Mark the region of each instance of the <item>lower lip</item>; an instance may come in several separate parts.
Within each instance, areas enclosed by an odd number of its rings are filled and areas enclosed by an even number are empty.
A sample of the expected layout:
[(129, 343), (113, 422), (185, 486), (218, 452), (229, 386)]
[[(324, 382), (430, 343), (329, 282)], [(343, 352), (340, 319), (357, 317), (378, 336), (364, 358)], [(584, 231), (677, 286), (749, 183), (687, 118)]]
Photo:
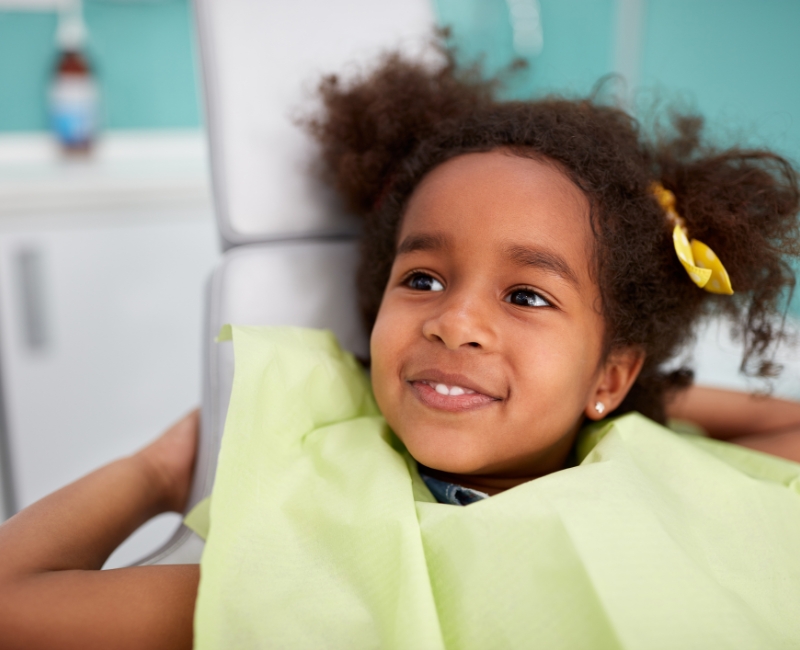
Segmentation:
[(425, 382), (408, 382), (416, 396), (424, 405), (434, 409), (455, 412), (460, 412), (473, 410), (483, 408), (492, 404), (501, 401), (483, 394), (477, 393), (458, 395), (444, 395), (437, 392), (433, 387)]

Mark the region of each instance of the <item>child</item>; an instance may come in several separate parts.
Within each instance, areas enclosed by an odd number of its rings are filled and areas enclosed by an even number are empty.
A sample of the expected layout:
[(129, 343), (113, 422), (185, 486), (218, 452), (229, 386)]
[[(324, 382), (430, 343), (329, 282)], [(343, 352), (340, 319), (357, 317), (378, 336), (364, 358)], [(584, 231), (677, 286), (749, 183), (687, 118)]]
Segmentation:
[[(745, 340), (745, 368), (766, 377), (781, 299), (794, 282), (787, 259), (798, 254), (798, 190), (794, 171), (784, 160), (766, 151), (714, 150), (702, 144), (699, 120), (678, 117), (674, 133), (648, 145), (626, 113), (585, 100), (496, 101), (491, 84), (458, 72), (450, 60), (429, 68), (390, 55), (371, 75), (347, 85), (332, 77), (322, 84), (325, 112), (311, 123), (339, 192), (365, 222), (359, 285), (362, 311), (371, 333), (371, 381), (377, 406), (399, 442), (385, 428), (351, 363), (323, 335), (280, 332), (266, 336), (242, 330), (237, 335), (237, 376), (215, 490), (198, 619), (228, 616), (229, 635), (217, 638), (220, 647), (339, 644), (403, 647), (514, 647), (522, 624), (534, 631), (527, 643), (568, 647), (635, 647), (642, 638), (670, 646), (645, 605), (636, 626), (615, 616), (614, 597), (648, 600), (657, 584), (604, 591), (611, 577), (593, 573), (592, 552), (613, 556), (622, 546), (633, 559), (623, 578), (645, 576), (653, 564), (633, 561), (652, 538), (625, 534), (635, 521), (619, 520), (620, 537), (607, 538), (603, 519), (659, 492), (661, 512), (738, 526), (738, 510), (713, 483), (694, 486), (696, 502), (685, 500), (683, 483), (709, 467), (751, 502), (776, 498), (789, 513), (797, 496), (745, 477), (772, 462), (756, 454), (740, 456), (679, 438), (633, 415), (604, 432), (578, 434), (585, 423), (637, 410), (658, 423), (675, 415), (703, 424), (712, 435), (793, 457), (800, 428), (800, 407), (784, 401), (747, 399), (719, 391), (688, 388), (690, 372), (663, 368), (692, 337), (694, 325), (705, 315), (721, 312), (732, 318)], [(28, 508), (0, 527), (0, 632), (4, 648), (190, 647), (199, 573), (196, 566), (159, 566), (97, 572), (116, 545), (147, 518), (166, 510), (181, 510), (187, 496), (198, 421), (194, 413), (140, 453), (103, 468)], [(718, 633), (718, 613), (742, 643), (767, 639), (780, 648), (799, 638), (791, 625), (773, 629), (772, 593), (784, 594), (798, 567), (786, 565), (783, 583), (770, 561), (783, 561), (786, 538), (759, 540), (766, 586), (752, 605), (726, 549), (756, 543), (745, 526), (708, 539), (701, 524), (686, 553), (702, 548), (699, 573), (713, 579), (677, 583), (683, 590), (663, 595), (664, 610), (681, 601), (707, 608), (671, 625), (704, 648), (736, 643)], [(682, 228), (712, 249), (724, 265), (735, 294), (712, 293), (697, 286), (675, 252)], [(286, 584), (275, 597), (285, 610), (260, 609), (264, 619), (287, 619), (293, 637), (254, 637), (258, 625), (224, 604), (252, 586), (250, 573), (266, 591)], [(244, 530), (275, 527), (259, 558), (226, 555), (233, 568), (219, 576), (220, 540), (235, 509)], [(264, 527), (227, 498), (237, 483), (257, 491)], [(581, 551), (563, 564), (519, 550), (552, 529), (550, 553)], [(292, 374), (307, 365), (313, 401), (288, 405)], [(519, 514), (526, 536), (516, 555), (486, 543), (489, 534), (498, 546)], [(308, 415), (316, 424), (295, 447), (282, 447), (294, 422)], [(361, 503), (360, 516), (333, 521), (336, 495)], [(257, 354), (286, 363), (279, 381), (258, 364)], [(548, 587), (541, 602), (514, 595), (536, 581)], [(615, 472), (638, 464), (650, 468), (628, 485)], [(440, 565), (411, 585), (407, 573), (436, 558)], [(314, 606), (324, 590), (341, 590), (329, 609)], [(753, 527), (770, 532), (776, 511), (766, 510)], [(512, 562), (502, 582), (480, 571)], [(356, 565), (336, 564), (348, 549), (360, 549)], [(266, 457), (252, 451), (264, 439), (277, 440)], [(244, 469), (234, 462), (238, 450), (257, 464)], [(335, 381), (319, 379), (314, 363), (323, 363)], [(674, 573), (678, 561), (663, 555), (657, 560)], [(398, 586), (388, 596), (379, 589), (387, 580)], [(577, 502), (586, 516), (569, 520)], [(653, 482), (661, 460), (669, 471)], [(492, 602), (501, 603), (507, 616), (495, 615)], [(788, 475), (797, 469), (788, 462), (778, 467)], [(255, 354), (239, 356), (240, 342)], [(474, 504), (457, 510), (440, 504)], [(787, 519), (785, 537), (797, 528)]]

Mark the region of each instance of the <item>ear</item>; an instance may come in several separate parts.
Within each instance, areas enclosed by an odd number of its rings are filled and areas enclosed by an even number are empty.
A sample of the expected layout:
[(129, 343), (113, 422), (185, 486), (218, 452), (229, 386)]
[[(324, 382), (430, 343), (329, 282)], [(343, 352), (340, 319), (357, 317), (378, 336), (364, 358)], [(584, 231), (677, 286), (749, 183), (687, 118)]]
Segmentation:
[(602, 367), (589, 400), (585, 408), (585, 414), (589, 419), (598, 420), (606, 417), (620, 405), (638, 376), (646, 356), (640, 349), (631, 347), (619, 349), (611, 352)]

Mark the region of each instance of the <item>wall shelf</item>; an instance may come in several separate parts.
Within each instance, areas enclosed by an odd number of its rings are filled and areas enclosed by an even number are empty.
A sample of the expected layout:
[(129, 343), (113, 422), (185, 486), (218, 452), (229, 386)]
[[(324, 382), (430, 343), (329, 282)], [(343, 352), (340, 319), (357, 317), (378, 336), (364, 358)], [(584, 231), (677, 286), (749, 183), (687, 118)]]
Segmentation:
[(82, 213), (121, 208), (140, 208), (152, 205), (189, 205), (206, 206), (211, 201), (206, 142), (203, 132), (194, 130), (181, 131), (122, 131), (106, 133), (89, 155), (65, 155), (48, 133), (0, 134), (0, 228), (12, 221), (51, 214), (56, 211), (61, 214)]

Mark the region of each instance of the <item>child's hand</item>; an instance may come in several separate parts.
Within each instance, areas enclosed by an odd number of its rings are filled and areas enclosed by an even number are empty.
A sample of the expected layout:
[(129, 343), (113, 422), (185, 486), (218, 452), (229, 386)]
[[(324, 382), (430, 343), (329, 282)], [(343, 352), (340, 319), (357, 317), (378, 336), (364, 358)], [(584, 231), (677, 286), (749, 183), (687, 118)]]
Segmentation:
[(199, 422), (199, 413), (197, 408), (173, 425), (157, 439), (135, 455), (145, 463), (155, 482), (155, 487), (163, 494), (162, 503), (165, 510), (180, 512), (184, 509), (189, 493), (197, 445)]

